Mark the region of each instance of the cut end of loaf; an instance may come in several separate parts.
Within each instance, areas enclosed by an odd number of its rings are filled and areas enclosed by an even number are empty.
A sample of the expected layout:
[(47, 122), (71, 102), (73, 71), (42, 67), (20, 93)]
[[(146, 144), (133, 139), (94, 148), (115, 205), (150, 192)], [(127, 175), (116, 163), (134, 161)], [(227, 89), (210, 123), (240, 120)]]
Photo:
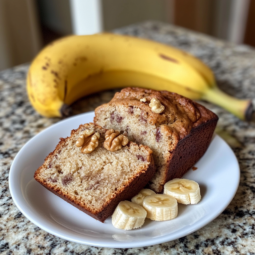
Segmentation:
[[(155, 172), (155, 169), (153, 161), (152, 152), (148, 147), (131, 142), (126, 146), (119, 150), (114, 152), (109, 151), (103, 147), (105, 129), (91, 123), (89, 124), (81, 125), (77, 130), (73, 130), (70, 137), (61, 140), (54, 151), (47, 157), (44, 163), (35, 173), (35, 179), (48, 189), (65, 200), (91, 216), (103, 222), (111, 214), (120, 200), (129, 199), (141, 190), (152, 177)], [(81, 134), (88, 128), (100, 133), (100, 138), (98, 147), (91, 154), (85, 154), (81, 152), (81, 148), (74, 145)]]

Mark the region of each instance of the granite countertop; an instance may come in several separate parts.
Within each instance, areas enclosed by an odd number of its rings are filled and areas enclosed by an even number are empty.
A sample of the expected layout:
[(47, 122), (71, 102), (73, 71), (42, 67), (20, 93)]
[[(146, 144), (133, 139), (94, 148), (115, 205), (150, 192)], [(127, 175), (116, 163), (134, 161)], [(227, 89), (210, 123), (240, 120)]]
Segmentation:
[[(221, 108), (206, 102), (200, 102), (220, 116), (217, 128), (217, 132), (229, 143), (239, 161), (241, 172), (241, 181), (236, 195), (225, 211), (218, 217), (206, 226), (194, 233), (174, 241), (148, 247), (128, 249), (121, 249), (99, 248), (73, 243), (51, 235), (38, 227), (25, 218), (15, 205), (10, 194), (8, 183), (8, 179), (11, 163), (18, 152), (27, 141), (44, 129), (62, 119), (45, 118), (36, 113), (28, 101), (25, 85), (26, 81), (26, 75), (29, 65), (24, 64), (20, 66), (0, 72), (0, 198), (0, 254), (117, 254), (227, 254), (255, 254), (255, 178), (255, 122), (248, 123), (240, 120)], [(240, 98), (250, 98), (255, 99), (255, 50), (246, 46), (237, 46), (202, 35), (166, 24), (155, 22), (146, 22), (141, 24), (119, 29), (114, 32), (148, 38), (164, 43), (168, 43), (192, 53), (211, 67), (215, 73), (220, 88), (231, 95)], [(109, 101), (112, 97), (115, 91), (107, 91), (84, 98), (73, 105), (74, 114), (90, 111), (99, 105)]]

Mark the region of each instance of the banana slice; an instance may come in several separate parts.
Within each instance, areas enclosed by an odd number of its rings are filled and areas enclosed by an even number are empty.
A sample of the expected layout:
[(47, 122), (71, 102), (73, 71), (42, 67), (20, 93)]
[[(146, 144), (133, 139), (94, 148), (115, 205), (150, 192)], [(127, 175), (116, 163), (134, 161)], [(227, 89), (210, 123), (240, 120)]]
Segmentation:
[(112, 223), (114, 227), (119, 229), (128, 230), (139, 228), (143, 225), (147, 214), (146, 210), (141, 206), (137, 204), (127, 201), (121, 201), (116, 208), (112, 216)]
[(131, 199), (132, 202), (138, 204), (142, 206), (144, 198), (147, 196), (151, 195), (156, 194), (155, 192), (149, 189), (142, 189), (138, 194)]
[(178, 214), (178, 204), (176, 199), (167, 195), (161, 194), (154, 194), (156, 195), (151, 195), (144, 198), (143, 205), (143, 206), (147, 212), (147, 218), (152, 219), (150, 220), (161, 221), (170, 220), (176, 218)]
[(197, 204), (201, 199), (200, 189), (198, 183), (194, 181), (186, 179), (173, 179), (165, 184), (164, 187), (164, 194), (168, 195), (177, 199), (178, 202), (182, 204)]

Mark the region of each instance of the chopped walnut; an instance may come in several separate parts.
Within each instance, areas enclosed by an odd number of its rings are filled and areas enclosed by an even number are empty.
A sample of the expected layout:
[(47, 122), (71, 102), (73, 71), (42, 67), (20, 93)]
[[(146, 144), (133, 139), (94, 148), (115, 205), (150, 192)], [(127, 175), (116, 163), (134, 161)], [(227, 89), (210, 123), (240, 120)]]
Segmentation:
[(79, 147), (81, 147), (84, 143), (84, 135), (81, 135), (76, 142), (76, 146)]
[(104, 148), (105, 148), (110, 151), (116, 151), (122, 148), (122, 146), (126, 146), (129, 141), (127, 137), (119, 132), (112, 129), (110, 129), (106, 131), (105, 136)]
[(99, 144), (100, 134), (97, 132), (91, 136), (88, 137), (87, 142), (86, 140), (81, 150), (82, 152), (83, 153), (88, 154), (95, 150), (98, 146)]
[(146, 98), (143, 98), (139, 100), (142, 102), (146, 102), (147, 101)]
[(82, 147), (84, 143), (85, 140), (83, 140), (87, 137), (91, 136), (94, 132), (94, 130), (91, 130), (87, 129), (87, 131), (86, 129), (82, 135), (80, 135), (80, 136), (76, 142), (76, 146), (78, 147)]
[(157, 113), (162, 113), (164, 111), (165, 107), (165, 106), (161, 104), (161, 103), (158, 99), (154, 98), (152, 98), (149, 105), (151, 108), (152, 112)]
[(88, 154), (95, 150), (98, 146), (100, 137), (100, 135), (97, 131), (95, 134), (94, 130), (85, 130), (85, 132), (80, 136), (76, 142), (76, 146), (78, 147), (82, 147), (81, 150), (82, 153)]

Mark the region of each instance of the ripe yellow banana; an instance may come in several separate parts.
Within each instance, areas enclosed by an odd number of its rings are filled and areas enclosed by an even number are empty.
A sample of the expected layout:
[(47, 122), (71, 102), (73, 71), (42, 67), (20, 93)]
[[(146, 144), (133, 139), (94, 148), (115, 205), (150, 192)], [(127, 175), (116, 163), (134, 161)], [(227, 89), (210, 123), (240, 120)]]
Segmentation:
[(48, 117), (61, 116), (65, 114), (65, 110), (76, 100), (86, 95), (108, 89), (130, 86), (135, 86), (160, 90), (166, 90), (178, 93), (192, 99), (204, 99), (219, 105), (225, 108), (237, 116), (242, 119), (249, 119), (252, 112), (251, 102), (248, 100), (241, 100), (230, 97), (218, 89), (212, 71), (200, 61), (192, 56), (175, 48), (155, 42), (128, 36), (106, 33), (83, 36), (71, 36), (63, 38), (52, 43), (42, 50), (33, 61), (30, 67), (27, 78), (27, 89), (29, 98), (34, 108), (41, 114)]

